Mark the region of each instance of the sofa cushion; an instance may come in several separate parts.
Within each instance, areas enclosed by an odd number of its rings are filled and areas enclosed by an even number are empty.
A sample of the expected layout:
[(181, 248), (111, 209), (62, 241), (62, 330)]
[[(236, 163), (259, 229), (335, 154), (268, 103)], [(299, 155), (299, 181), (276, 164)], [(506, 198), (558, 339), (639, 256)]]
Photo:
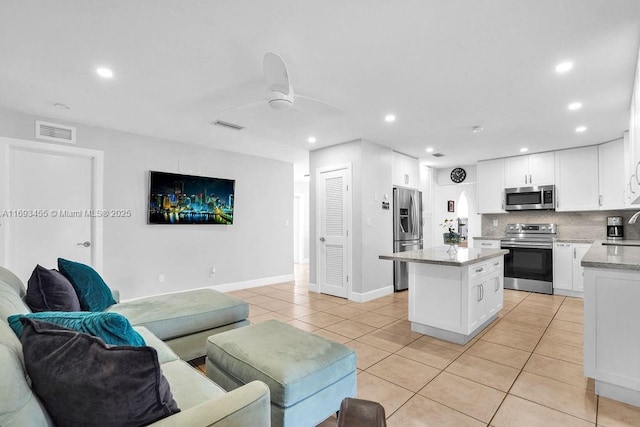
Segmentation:
[(5, 268), (0, 266), (0, 282), (5, 284), (12, 288), (17, 295), (21, 298), (25, 296), (26, 290), (22, 282), (14, 273), (9, 270)]
[(210, 289), (202, 289), (171, 294), (153, 296), (120, 303), (110, 307), (107, 311), (121, 313), (134, 325), (144, 326), (161, 339), (165, 340), (234, 323), (246, 319), (248, 315), (248, 304), (238, 298)]
[(98, 273), (94, 269), (87, 265), (63, 259), (58, 257), (58, 269), (71, 283), (77, 294), (82, 310), (89, 311), (103, 311), (110, 306), (116, 303), (110, 289)]
[(226, 393), (223, 389), (200, 372), (182, 360), (176, 360), (162, 365), (162, 369), (165, 376), (170, 383), (173, 396), (181, 410), (185, 411), (205, 401), (219, 397)]
[(179, 411), (170, 391), (168, 382), (162, 374), (155, 349), (148, 347), (131, 347), (123, 346), (107, 347), (100, 339), (55, 325), (22, 317), (24, 328), (22, 342), (26, 369), (32, 381), (32, 388), (40, 398), (56, 425), (136, 426), (149, 424)]
[[(158, 355), (159, 363), (163, 365), (168, 362), (176, 360), (180, 360), (180, 357), (163, 341), (158, 338), (154, 335), (146, 328), (142, 326), (133, 326), (134, 330), (140, 334), (145, 341), (147, 346), (153, 347), (156, 351)], [(164, 367), (163, 370), (164, 373)]]
[(0, 400), (0, 426), (54, 426), (38, 398), (30, 388), (23, 363), (21, 343), (7, 323), (0, 321), (0, 364), (2, 371), (0, 378), (0, 389), (2, 393)]
[(8, 317), (15, 314), (23, 314), (31, 312), (29, 308), (18, 294), (13, 287), (3, 282), (0, 282), (0, 319), (6, 322)]
[(139, 333), (134, 330), (128, 320), (123, 316), (117, 313), (68, 312), (41, 312), (21, 315), (13, 315), (8, 318), (8, 322), (18, 337), (21, 337), (23, 330), (21, 318), (25, 317), (62, 326), (69, 329), (101, 338), (106, 344), (115, 345), (144, 346), (146, 343)]
[(74, 288), (66, 277), (56, 270), (50, 270), (38, 265), (37, 265), (28, 281), (27, 291), (25, 301), (33, 312), (54, 311), (80, 311), (80, 304)]

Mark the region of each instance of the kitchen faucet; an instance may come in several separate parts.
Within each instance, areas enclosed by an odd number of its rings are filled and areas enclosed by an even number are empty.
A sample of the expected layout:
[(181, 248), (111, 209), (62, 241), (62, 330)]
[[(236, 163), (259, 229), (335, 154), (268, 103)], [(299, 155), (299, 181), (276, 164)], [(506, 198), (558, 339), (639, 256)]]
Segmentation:
[(635, 223), (637, 219), (640, 215), (640, 211), (638, 211), (630, 218), (628, 223), (631, 224), (635, 224)]

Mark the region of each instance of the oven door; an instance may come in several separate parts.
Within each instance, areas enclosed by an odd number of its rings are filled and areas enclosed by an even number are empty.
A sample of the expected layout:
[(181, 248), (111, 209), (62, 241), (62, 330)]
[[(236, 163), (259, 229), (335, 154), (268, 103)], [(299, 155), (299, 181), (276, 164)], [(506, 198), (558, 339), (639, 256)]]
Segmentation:
[(552, 245), (544, 243), (535, 243), (527, 244), (508, 242), (501, 242), (501, 248), (510, 250), (508, 254), (504, 256), (504, 287), (508, 289), (512, 289), (551, 294), (553, 293), (553, 258)]

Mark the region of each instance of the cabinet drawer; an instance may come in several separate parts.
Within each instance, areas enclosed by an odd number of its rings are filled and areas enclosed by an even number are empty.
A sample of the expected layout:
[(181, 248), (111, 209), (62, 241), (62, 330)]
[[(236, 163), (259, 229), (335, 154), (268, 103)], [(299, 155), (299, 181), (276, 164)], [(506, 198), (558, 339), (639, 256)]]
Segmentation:
[(498, 240), (479, 240), (474, 246), (479, 248), (486, 249), (500, 249), (500, 241)]

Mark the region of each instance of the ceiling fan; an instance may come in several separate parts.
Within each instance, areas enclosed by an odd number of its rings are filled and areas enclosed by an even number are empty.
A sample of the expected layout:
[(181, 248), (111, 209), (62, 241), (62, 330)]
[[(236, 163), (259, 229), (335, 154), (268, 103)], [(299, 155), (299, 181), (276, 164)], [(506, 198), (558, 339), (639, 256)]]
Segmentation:
[(292, 109), (305, 112), (309, 112), (335, 116), (343, 113), (342, 109), (338, 107), (317, 99), (295, 93), (290, 81), (288, 71), (285, 63), (281, 56), (272, 52), (267, 52), (264, 56), (263, 61), (264, 77), (267, 84), (267, 91), (266, 98), (243, 105), (223, 110), (221, 112), (228, 112), (241, 110), (266, 104), (273, 110), (282, 111)]

